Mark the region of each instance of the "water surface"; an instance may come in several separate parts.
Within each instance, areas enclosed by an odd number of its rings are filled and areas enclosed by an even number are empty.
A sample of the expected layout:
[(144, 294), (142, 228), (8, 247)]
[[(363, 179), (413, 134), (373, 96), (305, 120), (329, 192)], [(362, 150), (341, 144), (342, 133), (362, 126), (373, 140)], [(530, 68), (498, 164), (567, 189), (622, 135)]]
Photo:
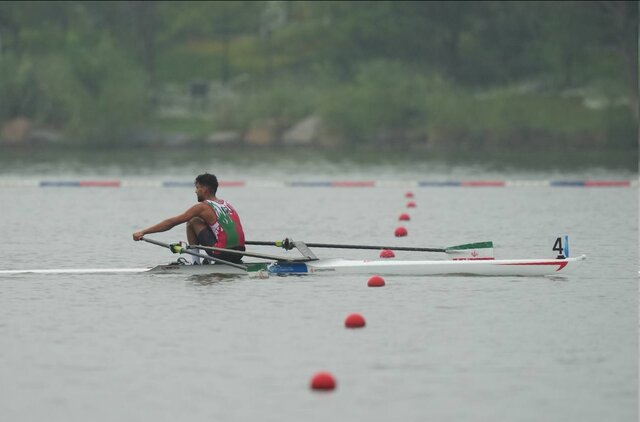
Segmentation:
[[(311, 242), (374, 243), (438, 247), (473, 241), (494, 240), (498, 258), (552, 258), (552, 243), (558, 235), (569, 234), (572, 254), (588, 254), (588, 260), (564, 278), (388, 277), (384, 288), (367, 288), (367, 276), (335, 276), (273, 277), (263, 280), (240, 277), (193, 277), (177, 275), (104, 274), (0, 276), (0, 419), (10, 421), (176, 421), (212, 421), (385, 420), (637, 421), (638, 373), (638, 188), (415, 188), (417, 209), (405, 209), (404, 188), (243, 188), (221, 188), (220, 196), (231, 201), (240, 213), (249, 239), (276, 240), (286, 236)], [(157, 246), (131, 241), (131, 232), (183, 211), (195, 201), (192, 188), (1, 188), (0, 269), (54, 268), (141, 267), (167, 262), (175, 257)], [(3, 171), (6, 177), (134, 177), (139, 176), (192, 178), (202, 170), (215, 171), (224, 179), (248, 177), (281, 180), (310, 177), (418, 180), (451, 176), (511, 179), (588, 177), (625, 178), (635, 173), (611, 168), (499, 170), (479, 164), (448, 165), (442, 162), (367, 162), (357, 165), (287, 161), (284, 166), (200, 158), (170, 160), (146, 166), (143, 156), (136, 158), (137, 167), (108, 160), (104, 165), (89, 161), (26, 161)], [(312, 375), (319, 370), (329, 370), (337, 377), (338, 389), (328, 394), (312, 393), (307, 386)], [(392, 236), (400, 213), (410, 212), (409, 236), (398, 240)], [(342, 325), (347, 314), (360, 312), (368, 323), (363, 330), (348, 330)], [(319, 256), (376, 257), (375, 251), (316, 251)], [(184, 239), (183, 227), (153, 237), (166, 242)], [(399, 259), (425, 256), (398, 252)]]

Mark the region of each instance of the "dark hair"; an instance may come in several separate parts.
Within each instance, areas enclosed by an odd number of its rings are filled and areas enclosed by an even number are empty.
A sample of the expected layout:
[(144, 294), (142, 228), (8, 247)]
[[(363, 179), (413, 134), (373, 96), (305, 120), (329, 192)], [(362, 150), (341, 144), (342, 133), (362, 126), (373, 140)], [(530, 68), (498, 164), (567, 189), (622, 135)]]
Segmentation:
[(203, 173), (205, 174), (198, 175), (195, 180), (194, 184), (198, 184), (202, 186), (208, 187), (213, 195), (215, 195), (217, 191), (218, 185), (218, 181), (216, 176), (208, 173)]

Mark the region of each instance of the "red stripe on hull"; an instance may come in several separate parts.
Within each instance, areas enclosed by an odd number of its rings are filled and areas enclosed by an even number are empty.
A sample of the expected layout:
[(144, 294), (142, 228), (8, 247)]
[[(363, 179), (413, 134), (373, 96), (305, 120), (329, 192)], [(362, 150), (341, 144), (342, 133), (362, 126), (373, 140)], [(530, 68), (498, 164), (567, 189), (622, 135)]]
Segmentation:
[(569, 263), (565, 261), (563, 262), (538, 262), (522, 263), (518, 263), (498, 264), (499, 265), (523, 265), (527, 266), (532, 265), (557, 265), (559, 266), (557, 270), (555, 271), (559, 271), (565, 267), (565, 266)]

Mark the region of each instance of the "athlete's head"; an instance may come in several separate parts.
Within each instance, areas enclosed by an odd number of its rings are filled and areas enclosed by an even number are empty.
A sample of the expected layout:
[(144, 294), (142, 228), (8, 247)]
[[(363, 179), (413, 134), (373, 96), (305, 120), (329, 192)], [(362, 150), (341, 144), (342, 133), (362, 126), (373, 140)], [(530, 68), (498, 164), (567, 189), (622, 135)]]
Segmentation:
[(215, 196), (217, 191), (218, 185), (218, 181), (215, 175), (207, 173), (196, 176), (195, 182), (196, 192), (198, 201), (201, 202), (205, 200), (207, 194)]

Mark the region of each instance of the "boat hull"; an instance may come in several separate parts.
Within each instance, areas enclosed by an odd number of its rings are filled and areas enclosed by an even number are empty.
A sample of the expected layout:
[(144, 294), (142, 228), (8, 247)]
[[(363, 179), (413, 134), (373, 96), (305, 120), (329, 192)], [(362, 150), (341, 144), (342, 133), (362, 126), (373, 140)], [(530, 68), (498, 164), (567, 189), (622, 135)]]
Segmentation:
[(327, 259), (305, 262), (249, 263), (247, 271), (219, 264), (211, 265), (162, 265), (151, 268), (149, 272), (156, 273), (218, 274), (233, 274), (262, 273), (274, 275), (327, 273), (344, 274), (366, 274), (386, 276), (394, 275), (415, 276), (444, 275), (495, 276), (540, 276), (563, 275), (572, 270), (587, 257), (583, 255), (575, 258), (553, 259), (480, 260), (418, 261), (384, 260), (361, 260)]
[(0, 276), (27, 274), (81, 274), (104, 273), (137, 273), (203, 275), (249, 275), (264, 277), (269, 275), (306, 274), (362, 274), (388, 276), (396, 275), (403, 276), (443, 276), (447, 275), (486, 276), (562, 276), (573, 270), (586, 257), (583, 255), (579, 257), (562, 259), (473, 260), (404, 261), (400, 260), (363, 260), (323, 259), (315, 261), (295, 262), (270, 262), (248, 263), (246, 270), (222, 264), (206, 265), (160, 265), (150, 268), (81, 269), (14, 270), (0, 270)]

